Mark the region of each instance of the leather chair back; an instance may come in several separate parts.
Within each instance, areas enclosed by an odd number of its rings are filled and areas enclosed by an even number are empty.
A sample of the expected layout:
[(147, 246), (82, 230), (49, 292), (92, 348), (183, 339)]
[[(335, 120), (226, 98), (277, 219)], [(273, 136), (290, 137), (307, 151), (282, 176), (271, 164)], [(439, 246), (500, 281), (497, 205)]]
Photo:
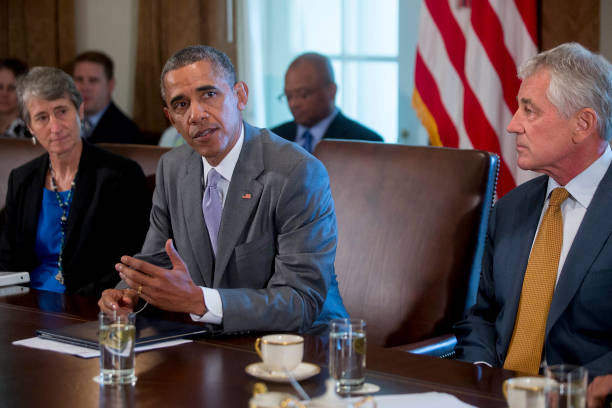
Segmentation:
[(45, 153), (45, 150), (38, 144), (33, 144), (31, 139), (19, 139), (0, 137), (0, 209), (3, 209), (5, 204), (9, 175), (12, 170)]
[(453, 323), (461, 318), (466, 307), (474, 302), (480, 267), (476, 252), (482, 247), (497, 174), (497, 156), (483, 151), (411, 146), (349, 141), (324, 140), (317, 145), (315, 154), (325, 165), (329, 174), (336, 212), (339, 238), (335, 266), (344, 303), (351, 316), (366, 319), (369, 342), (387, 347), (403, 345), (450, 332)]
[(99, 143), (96, 146), (136, 161), (141, 167), (147, 179), (147, 185), (151, 192), (153, 192), (155, 188), (155, 176), (158, 162), (161, 156), (172, 148), (166, 147), (162, 147), (154, 145), (127, 144), (105, 143)]

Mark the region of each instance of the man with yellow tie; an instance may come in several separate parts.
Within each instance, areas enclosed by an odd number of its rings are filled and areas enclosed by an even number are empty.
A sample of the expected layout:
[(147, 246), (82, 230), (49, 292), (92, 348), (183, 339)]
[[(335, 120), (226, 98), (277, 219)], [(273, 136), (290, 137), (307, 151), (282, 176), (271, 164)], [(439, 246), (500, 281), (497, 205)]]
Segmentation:
[(538, 373), (542, 364), (568, 363), (585, 366), (593, 376), (608, 372), (612, 366), (612, 197), (612, 154), (609, 144), (612, 134), (612, 64), (573, 42), (539, 54), (526, 61), (518, 70), (522, 82), (518, 95), (518, 108), (506, 130), (515, 134), (519, 167), (545, 174), (519, 186), (498, 201), (491, 213), (477, 301), (464, 320), (454, 326), (458, 340), (456, 351), (459, 359), (534, 374)]

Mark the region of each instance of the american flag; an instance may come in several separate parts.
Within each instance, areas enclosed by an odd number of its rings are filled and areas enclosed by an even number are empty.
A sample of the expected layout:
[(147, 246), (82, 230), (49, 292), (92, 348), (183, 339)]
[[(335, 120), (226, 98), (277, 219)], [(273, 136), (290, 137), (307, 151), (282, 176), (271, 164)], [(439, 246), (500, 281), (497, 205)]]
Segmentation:
[(530, 172), (523, 171), (518, 168), (514, 136), (507, 133), (505, 129), (517, 107), (516, 98), (520, 84), (517, 74), (517, 67), (529, 57), (537, 53), (537, 17), (536, 0), (424, 0), (421, 9), (418, 44), (415, 67), (415, 87), (412, 103), (429, 134), (431, 145), (486, 150), (500, 155), (501, 159), (498, 186), (498, 197), (532, 176)]

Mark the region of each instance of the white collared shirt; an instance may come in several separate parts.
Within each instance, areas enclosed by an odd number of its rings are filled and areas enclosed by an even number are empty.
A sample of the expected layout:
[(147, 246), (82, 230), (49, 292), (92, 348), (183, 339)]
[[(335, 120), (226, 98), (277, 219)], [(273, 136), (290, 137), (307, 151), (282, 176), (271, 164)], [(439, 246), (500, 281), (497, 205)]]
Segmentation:
[(566, 259), (581, 223), (600, 183), (612, 162), (612, 152), (608, 144), (603, 154), (586, 169), (575, 177), (564, 186), (560, 186), (555, 180), (549, 177), (545, 202), (542, 211), (538, 225), (538, 231), (542, 220), (543, 216), (548, 207), (551, 193), (555, 188), (564, 187), (569, 193), (569, 197), (562, 203), (561, 208), (563, 219), (563, 239), (557, 274), (557, 284)]
[(338, 109), (336, 107), (331, 114), (317, 123), (313, 126), (309, 128), (302, 125), (298, 124), (297, 129), (297, 133), (295, 141), (298, 144), (303, 147), (305, 143), (305, 140), (303, 136), (306, 131), (309, 130), (312, 136), (312, 142), (311, 147), (313, 152), (316, 145), (320, 142), (328, 128), (331, 123), (338, 113)]
[[(218, 187), (222, 195), (222, 203), (225, 204), (225, 200), (231, 179), (240, 154), (244, 139), (244, 131), (241, 123), (241, 130), (240, 135), (236, 143), (221, 162), (214, 168), (221, 176), (221, 178), (218, 183)], [(205, 185), (209, 171), (213, 168), (204, 157), (202, 157), (203, 169), (204, 185)]]
[[(217, 185), (221, 193), (223, 206), (224, 206), (231, 179), (241, 151), (244, 140), (244, 125), (241, 123), (240, 135), (236, 143), (222, 161), (214, 168), (221, 176)], [(208, 323), (218, 324), (222, 323), (223, 311), (220, 295), (217, 289), (201, 287), (207, 312), (202, 316), (190, 314), (192, 320)], [(213, 168), (204, 157), (202, 157), (204, 182), (206, 182), (209, 171)]]

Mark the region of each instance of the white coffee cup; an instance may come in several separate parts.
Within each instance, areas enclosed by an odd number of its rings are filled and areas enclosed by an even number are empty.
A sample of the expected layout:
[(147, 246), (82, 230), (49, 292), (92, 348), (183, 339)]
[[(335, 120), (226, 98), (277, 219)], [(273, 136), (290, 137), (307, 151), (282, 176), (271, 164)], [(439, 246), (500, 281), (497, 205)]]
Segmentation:
[(257, 338), (255, 344), (255, 350), (262, 360), (265, 366), (268, 370), (275, 371), (293, 370), (301, 363), (303, 356), (303, 346), (304, 340), (301, 336), (290, 334), (273, 334)]
[(514, 377), (503, 382), (503, 392), (510, 408), (544, 408), (545, 406), (546, 386), (549, 381), (547, 378), (541, 377)]

